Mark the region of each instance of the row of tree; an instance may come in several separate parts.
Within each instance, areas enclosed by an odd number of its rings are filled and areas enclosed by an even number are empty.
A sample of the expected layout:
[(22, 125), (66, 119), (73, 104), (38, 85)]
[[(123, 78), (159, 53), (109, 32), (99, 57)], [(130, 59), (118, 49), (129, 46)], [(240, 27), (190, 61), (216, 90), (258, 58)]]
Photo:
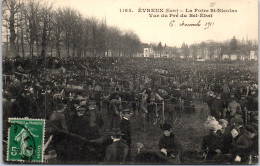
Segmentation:
[[(230, 40), (229, 40), (222, 42), (218, 42), (212, 41), (202, 42), (198, 44), (193, 44), (189, 46), (187, 44), (183, 43), (181, 49), (181, 51), (184, 57), (192, 57), (196, 58), (198, 57), (205, 58), (207, 55), (209, 59), (217, 58), (222, 59), (223, 54), (224, 55), (231, 55), (233, 54), (239, 56), (249, 56), (251, 50), (252, 51), (257, 51), (258, 49), (258, 45), (256, 41), (253, 42), (249, 40), (244, 41), (246, 40), (239, 41), (234, 37)], [(218, 56), (216, 57), (213, 56)]]
[(47, 52), (53, 53), (55, 52), (58, 57), (64, 56), (62, 54), (62, 50), (66, 50), (66, 56), (84, 56), (91, 54), (96, 56), (108, 53), (115, 55), (131, 56), (139, 51), (141, 44), (139, 37), (132, 31), (123, 31), (116, 27), (107, 26), (105, 18), (101, 20), (94, 18), (83, 17), (80, 12), (69, 7), (54, 9), (52, 4), (42, 2), (38, 0), (3, 0), (2, 5), (2, 16), (3, 27), (5, 28), (7, 41), (10, 46), (8, 51), (11, 56), (15, 56), (20, 55), (25, 56), (28, 49), (30, 56), (37, 55), (46, 56)]
[(213, 59), (217, 57), (213, 57), (216, 56), (221, 60), (223, 55), (230, 55), (234, 54), (240, 56), (249, 56), (251, 50), (252, 51), (258, 51), (258, 44), (256, 40), (255, 41), (245, 40), (244, 39), (240, 41), (233, 37), (232, 39), (222, 42), (216, 42), (211, 40), (209, 41), (203, 42), (196, 44), (189, 45), (184, 43), (182, 45), (180, 48), (174, 47), (168, 47), (165, 43), (164, 47), (160, 41), (158, 45), (153, 43), (154, 44), (150, 44), (156, 52), (161, 53), (166, 51), (163, 50), (167, 50), (170, 55), (175, 55), (178, 57), (182, 56), (185, 58), (191, 57), (195, 59), (199, 58), (203, 58), (208, 57), (206, 58)]

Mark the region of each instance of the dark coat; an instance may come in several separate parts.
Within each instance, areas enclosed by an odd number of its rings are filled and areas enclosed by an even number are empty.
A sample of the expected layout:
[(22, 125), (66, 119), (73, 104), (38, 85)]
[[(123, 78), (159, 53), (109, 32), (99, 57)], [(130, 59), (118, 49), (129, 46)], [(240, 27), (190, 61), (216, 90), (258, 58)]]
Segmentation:
[(50, 117), (50, 120), (51, 124), (55, 131), (55, 127), (56, 128), (63, 130), (67, 130), (67, 127), (64, 114), (60, 112), (55, 111), (55, 113), (54, 111)]
[(54, 111), (50, 117), (50, 122), (52, 130), (53, 136), (52, 143), (53, 147), (56, 151), (57, 155), (57, 159), (62, 160), (60, 161), (65, 161), (67, 157), (66, 156), (67, 154), (65, 150), (63, 149), (67, 149), (67, 135), (62, 132), (67, 132), (67, 127), (64, 114), (60, 112)]
[(130, 121), (123, 118), (121, 121), (120, 125), (120, 129), (122, 133), (123, 134), (124, 134), (122, 137), (122, 139), (124, 139), (129, 147), (131, 147), (131, 125)]
[(169, 155), (174, 154), (175, 156), (181, 152), (182, 151), (182, 147), (180, 142), (178, 138), (172, 133), (171, 132), (170, 136), (164, 136), (160, 139), (159, 144), (160, 145), (158, 145), (160, 149), (164, 149), (163, 148), (167, 150), (167, 156), (171, 156)]
[(231, 130), (229, 128), (228, 131), (224, 133), (221, 137), (222, 146), (221, 149), (222, 154), (227, 154), (232, 153), (232, 152), (235, 147), (236, 142), (240, 135), (240, 133), (237, 137), (233, 138), (231, 134)]
[(88, 134), (89, 124), (87, 119), (85, 115), (82, 116), (74, 115), (70, 118), (70, 123), (71, 125), (69, 127), (69, 132), (74, 133), (72, 134), (76, 134), (85, 138), (86, 138)]
[(202, 141), (202, 145), (201, 147), (202, 151), (206, 152), (208, 151), (206, 160), (208, 160), (212, 159), (216, 156), (217, 152), (216, 154), (215, 150), (220, 149), (222, 148), (221, 143), (221, 137), (212, 131), (210, 131), (210, 134), (206, 136), (203, 137)]
[(112, 163), (121, 163), (125, 162), (129, 149), (127, 145), (120, 140), (120, 141), (113, 142), (112, 144), (108, 146), (106, 151), (105, 162)]
[(243, 135), (239, 137), (236, 143), (236, 148), (241, 151), (246, 151), (250, 149), (252, 144), (252, 142), (251, 138), (250, 138), (245, 134), (243, 134)]
[(223, 108), (223, 104), (221, 100), (222, 99), (214, 99), (211, 106), (211, 115), (218, 119), (220, 118), (220, 113)]

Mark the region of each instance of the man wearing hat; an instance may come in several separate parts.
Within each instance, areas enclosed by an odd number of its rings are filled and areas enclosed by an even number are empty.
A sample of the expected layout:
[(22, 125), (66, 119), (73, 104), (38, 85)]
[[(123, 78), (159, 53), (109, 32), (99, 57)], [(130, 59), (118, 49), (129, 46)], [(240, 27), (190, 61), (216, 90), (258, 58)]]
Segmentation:
[(53, 136), (52, 142), (54, 147), (53, 147), (56, 151), (57, 155), (57, 159), (63, 161), (66, 159), (66, 154), (64, 150), (65, 148), (66, 150), (66, 135), (64, 134), (64, 130), (65, 132), (67, 131), (67, 127), (64, 114), (63, 113), (65, 109), (65, 107), (62, 103), (58, 103), (60, 104), (57, 104), (56, 109), (52, 114), (50, 117), (50, 122), (52, 130)]
[(110, 163), (108, 164), (119, 163), (124, 163), (126, 160), (127, 155), (129, 151), (129, 148), (121, 139), (122, 134), (119, 128), (113, 128), (111, 132), (111, 137), (113, 141), (113, 143), (107, 147), (105, 158), (105, 162)]
[(237, 110), (236, 114), (235, 115), (235, 116), (230, 119), (230, 124), (231, 126), (239, 128), (241, 132), (241, 134), (244, 134), (245, 130), (244, 123), (242, 116), (244, 115), (244, 112), (241, 110)]
[(166, 156), (172, 158), (176, 161), (176, 164), (180, 162), (180, 160), (179, 156), (182, 150), (181, 144), (179, 140), (174, 134), (171, 129), (172, 129), (172, 126), (169, 124), (163, 124), (161, 127), (164, 133), (162, 137), (161, 137), (159, 141), (159, 145), (158, 145), (161, 152)]
[(243, 114), (242, 118), (244, 121), (245, 123), (246, 121), (247, 108), (248, 100), (246, 99), (246, 95), (241, 95), (241, 99), (239, 101), (240, 106), (241, 104), (241, 109), (244, 113), (244, 116)]
[[(88, 120), (86, 116), (86, 107), (85, 103), (81, 103), (82, 105), (77, 106), (76, 110), (76, 114), (72, 115), (70, 119), (70, 123), (71, 125), (67, 128), (69, 128), (69, 132), (75, 135), (79, 136), (84, 139), (86, 139), (88, 135), (89, 127)], [(84, 161), (86, 157), (87, 153), (87, 149), (85, 146), (85, 141), (76, 137), (70, 137), (69, 142), (71, 148), (67, 150), (71, 151), (70, 153), (75, 155), (68, 156), (70, 157), (72, 161)]]
[(87, 111), (87, 117), (89, 126), (88, 130), (87, 139), (91, 140), (99, 138), (100, 136), (99, 132), (101, 127), (104, 125), (104, 122), (102, 117), (100, 113), (97, 109), (96, 102), (94, 101), (89, 101)]
[(118, 95), (116, 95), (110, 102), (109, 108), (108, 117), (110, 121), (110, 129), (115, 128), (119, 128), (120, 122), (120, 113), (122, 109), (121, 97)]
[(120, 129), (122, 133), (123, 134), (122, 139), (126, 141), (126, 145), (127, 144), (129, 148), (129, 152), (127, 158), (127, 160), (130, 160), (131, 154), (131, 122), (129, 120), (132, 115), (131, 111), (130, 109), (126, 109), (122, 111), (122, 117), (123, 115), (122, 119), (120, 123)]
[(204, 152), (206, 156), (206, 160), (210, 160), (217, 156), (219, 153), (220, 155), (220, 149), (222, 148), (221, 143), (221, 138), (217, 133), (217, 131), (221, 129), (222, 127), (214, 117), (208, 117), (207, 121), (204, 124), (205, 128), (209, 129), (209, 134), (203, 137), (202, 142), (201, 148), (203, 152)]
[(220, 115), (221, 115), (224, 113), (222, 112), (223, 108), (223, 104), (220, 98), (221, 97), (220, 94), (217, 94), (216, 98), (214, 98), (211, 106), (211, 115), (215, 117), (217, 120), (220, 119)]
[(254, 128), (252, 126), (248, 125), (246, 127), (246, 132), (242, 135), (240, 136), (236, 142), (236, 145), (234, 151), (233, 149), (234, 157), (238, 158), (237, 157), (241, 158), (241, 163), (247, 163), (249, 160), (249, 156), (251, 155), (252, 151), (252, 140), (254, 137), (256, 132)]

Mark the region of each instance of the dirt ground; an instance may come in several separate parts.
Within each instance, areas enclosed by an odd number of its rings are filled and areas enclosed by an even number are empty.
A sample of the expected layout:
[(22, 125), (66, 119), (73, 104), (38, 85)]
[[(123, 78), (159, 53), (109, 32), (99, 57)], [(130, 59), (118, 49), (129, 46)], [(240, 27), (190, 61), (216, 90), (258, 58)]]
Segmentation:
[[(182, 112), (182, 123), (178, 123), (178, 120), (174, 125), (174, 122), (170, 122), (173, 128), (173, 131), (180, 141), (182, 145), (183, 151), (190, 150), (200, 151), (202, 139), (207, 133), (207, 129), (206, 131), (203, 125), (206, 119), (206, 114), (207, 110), (204, 104), (198, 101), (195, 105), (195, 112)], [(145, 123), (144, 128), (142, 127), (140, 117), (138, 116), (132, 116), (130, 120), (132, 127), (132, 156), (134, 157), (136, 154), (136, 143), (140, 142), (144, 144), (145, 150), (158, 150), (158, 145), (160, 137), (163, 135), (163, 131), (160, 128), (160, 123), (156, 124), (150, 123)], [(105, 124), (101, 132), (108, 129), (108, 124), (109, 122), (107, 118), (106, 112), (106, 108), (103, 108), (102, 112), (105, 122)]]

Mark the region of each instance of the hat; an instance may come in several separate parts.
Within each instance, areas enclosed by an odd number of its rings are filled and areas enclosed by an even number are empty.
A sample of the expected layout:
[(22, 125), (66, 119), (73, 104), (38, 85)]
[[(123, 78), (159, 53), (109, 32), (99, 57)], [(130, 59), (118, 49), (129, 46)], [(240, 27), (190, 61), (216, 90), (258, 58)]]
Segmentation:
[(240, 117), (234, 117), (230, 119), (230, 124), (233, 125), (238, 126), (243, 125), (243, 119)]
[(121, 111), (123, 112), (121, 113), (127, 113), (132, 114), (131, 110), (129, 109), (125, 109)]
[(108, 132), (108, 135), (115, 136), (121, 136), (125, 134), (122, 134), (122, 133), (120, 129), (121, 128), (112, 128), (113, 129)]
[(56, 110), (62, 110), (64, 108), (64, 104), (60, 103), (56, 105)]
[(96, 105), (96, 101), (94, 100), (90, 100), (88, 103), (88, 105)]
[(252, 133), (256, 133), (255, 129), (253, 129), (255, 128), (250, 125), (247, 125), (246, 128), (247, 131)]
[(95, 110), (96, 109), (96, 105), (89, 105), (88, 108), (90, 110)]
[(246, 95), (241, 95), (241, 99), (245, 99), (246, 97)]
[(226, 124), (227, 126), (228, 122), (228, 121), (224, 119), (219, 119), (219, 121), (218, 121), (220, 125), (222, 124)]
[(173, 127), (169, 124), (164, 124), (159, 127), (163, 130), (169, 130)]
[(139, 150), (140, 149), (144, 148), (144, 145), (142, 143), (138, 142), (137, 144), (136, 142), (136, 146)]
[(85, 101), (81, 101), (79, 104), (79, 106), (86, 106), (87, 102)]
[(78, 106), (76, 109), (76, 111), (86, 111), (86, 109), (85, 105), (81, 105), (83, 106)]

